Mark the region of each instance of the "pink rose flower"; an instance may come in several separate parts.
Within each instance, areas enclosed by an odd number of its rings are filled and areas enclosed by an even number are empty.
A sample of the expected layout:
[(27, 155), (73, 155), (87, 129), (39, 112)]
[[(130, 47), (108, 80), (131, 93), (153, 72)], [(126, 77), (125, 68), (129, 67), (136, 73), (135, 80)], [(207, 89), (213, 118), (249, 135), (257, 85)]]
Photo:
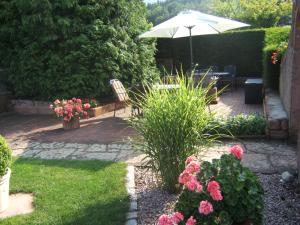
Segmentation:
[(183, 220), (184, 219), (184, 215), (183, 217), (182, 213), (178, 212), (175, 212), (172, 216), (171, 221), (172, 219), (172, 222), (176, 224)]
[(199, 183), (198, 182), (197, 180), (193, 175), (190, 180), (191, 181), (189, 181), (184, 185), (189, 189), (187, 190), (194, 191), (197, 189)]
[(201, 201), (198, 209), (200, 214), (208, 215), (209, 214), (213, 212), (213, 207), (211, 203), (207, 201)]
[(185, 165), (188, 165), (190, 162), (195, 161), (197, 160), (195, 156), (191, 156), (187, 157), (187, 158), (185, 162)]
[(160, 216), (158, 220), (158, 224), (161, 225), (173, 225), (173, 223), (171, 219), (168, 215), (167, 215), (164, 214)]
[(194, 216), (192, 216), (187, 220), (186, 225), (195, 225), (197, 221), (192, 217)]
[(60, 104), (60, 102), (57, 98), (54, 102), (55, 105)]
[(216, 181), (210, 181), (207, 186), (207, 191), (210, 192), (210, 193), (220, 189), (220, 186), (218, 182)]
[(82, 102), (82, 100), (80, 99), (76, 99), (76, 102), (79, 104), (83, 103)]
[(223, 197), (220, 190), (217, 190), (210, 192), (210, 196), (211, 196), (213, 200), (218, 201), (224, 200), (223, 199)]
[(191, 175), (185, 170), (180, 174), (179, 179), (179, 183), (182, 184), (186, 184), (190, 179)]
[(196, 192), (200, 192), (199, 193), (203, 191), (203, 187), (202, 184), (198, 183), (197, 185)]
[(244, 152), (242, 147), (238, 145), (234, 145), (236, 146), (231, 147), (230, 151), (232, 155), (233, 155), (239, 160), (241, 160)]
[(186, 167), (186, 171), (189, 173), (198, 173), (200, 170), (200, 165), (199, 163), (195, 161), (191, 161)]
[(84, 103), (84, 108), (87, 109), (88, 109), (92, 106), (88, 103), (86, 103), (85, 105)]

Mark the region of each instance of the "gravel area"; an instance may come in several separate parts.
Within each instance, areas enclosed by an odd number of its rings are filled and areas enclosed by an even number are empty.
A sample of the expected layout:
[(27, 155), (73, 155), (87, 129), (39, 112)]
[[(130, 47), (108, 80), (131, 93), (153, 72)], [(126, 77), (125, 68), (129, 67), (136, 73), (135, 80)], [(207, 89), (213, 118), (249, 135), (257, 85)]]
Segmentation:
[[(272, 175), (258, 174), (262, 182), (265, 192), (265, 225), (300, 225), (300, 188), (297, 188), (295, 184), (289, 184), (287, 185), (280, 182), (281, 176), (276, 174)], [(138, 220), (138, 225), (155, 225), (158, 217), (163, 213), (171, 213), (178, 196), (174, 195), (171, 195), (159, 188), (160, 181), (151, 171), (136, 167), (135, 169), (136, 189), (138, 197), (138, 211), (139, 215)]]

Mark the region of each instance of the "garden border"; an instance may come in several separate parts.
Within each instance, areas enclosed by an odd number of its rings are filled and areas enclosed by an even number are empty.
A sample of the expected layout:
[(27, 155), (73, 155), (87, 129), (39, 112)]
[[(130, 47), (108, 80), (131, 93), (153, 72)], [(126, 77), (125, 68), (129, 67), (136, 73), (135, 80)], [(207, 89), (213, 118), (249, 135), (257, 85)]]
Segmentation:
[(127, 191), (130, 197), (130, 206), (129, 211), (127, 214), (127, 218), (126, 225), (137, 225), (137, 202), (137, 197), (135, 189), (135, 177), (134, 166), (129, 166), (128, 164), (127, 168), (126, 185)]

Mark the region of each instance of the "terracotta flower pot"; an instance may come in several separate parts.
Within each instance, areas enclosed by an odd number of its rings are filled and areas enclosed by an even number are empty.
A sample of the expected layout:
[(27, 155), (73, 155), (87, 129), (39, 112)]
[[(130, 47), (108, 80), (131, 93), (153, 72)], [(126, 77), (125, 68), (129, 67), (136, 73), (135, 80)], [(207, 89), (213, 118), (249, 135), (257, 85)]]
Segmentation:
[(75, 117), (73, 118), (69, 121), (67, 121), (63, 120), (63, 129), (65, 130), (69, 130), (76, 129), (80, 128), (80, 121), (78, 117)]

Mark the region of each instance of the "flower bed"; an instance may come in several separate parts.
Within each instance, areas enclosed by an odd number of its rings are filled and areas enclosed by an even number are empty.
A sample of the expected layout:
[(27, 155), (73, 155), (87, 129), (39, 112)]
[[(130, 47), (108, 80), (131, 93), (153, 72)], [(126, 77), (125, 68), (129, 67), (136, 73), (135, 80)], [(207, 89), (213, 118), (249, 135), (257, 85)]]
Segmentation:
[(183, 225), (198, 225), (202, 224), (213, 225), (223, 225), (242, 224), (250, 222), (256, 225), (262, 224), (263, 216), (263, 190), (256, 175), (247, 168), (241, 165), (241, 161), (243, 154), (243, 149), (237, 145), (230, 149), (231, 155), (222, 155), (220, 159), (215, 159), (211, 162), (204, 162), (200, 163), (192, 156), (187, 158), (185, 163), (186, 167), (179, 177), (179, 183), (183, 185), (183, 190), (175, 206), (176, 211), (171, 215), (162, 214), (158, 220), (159, 225), (174, 225), (178, 224)]

